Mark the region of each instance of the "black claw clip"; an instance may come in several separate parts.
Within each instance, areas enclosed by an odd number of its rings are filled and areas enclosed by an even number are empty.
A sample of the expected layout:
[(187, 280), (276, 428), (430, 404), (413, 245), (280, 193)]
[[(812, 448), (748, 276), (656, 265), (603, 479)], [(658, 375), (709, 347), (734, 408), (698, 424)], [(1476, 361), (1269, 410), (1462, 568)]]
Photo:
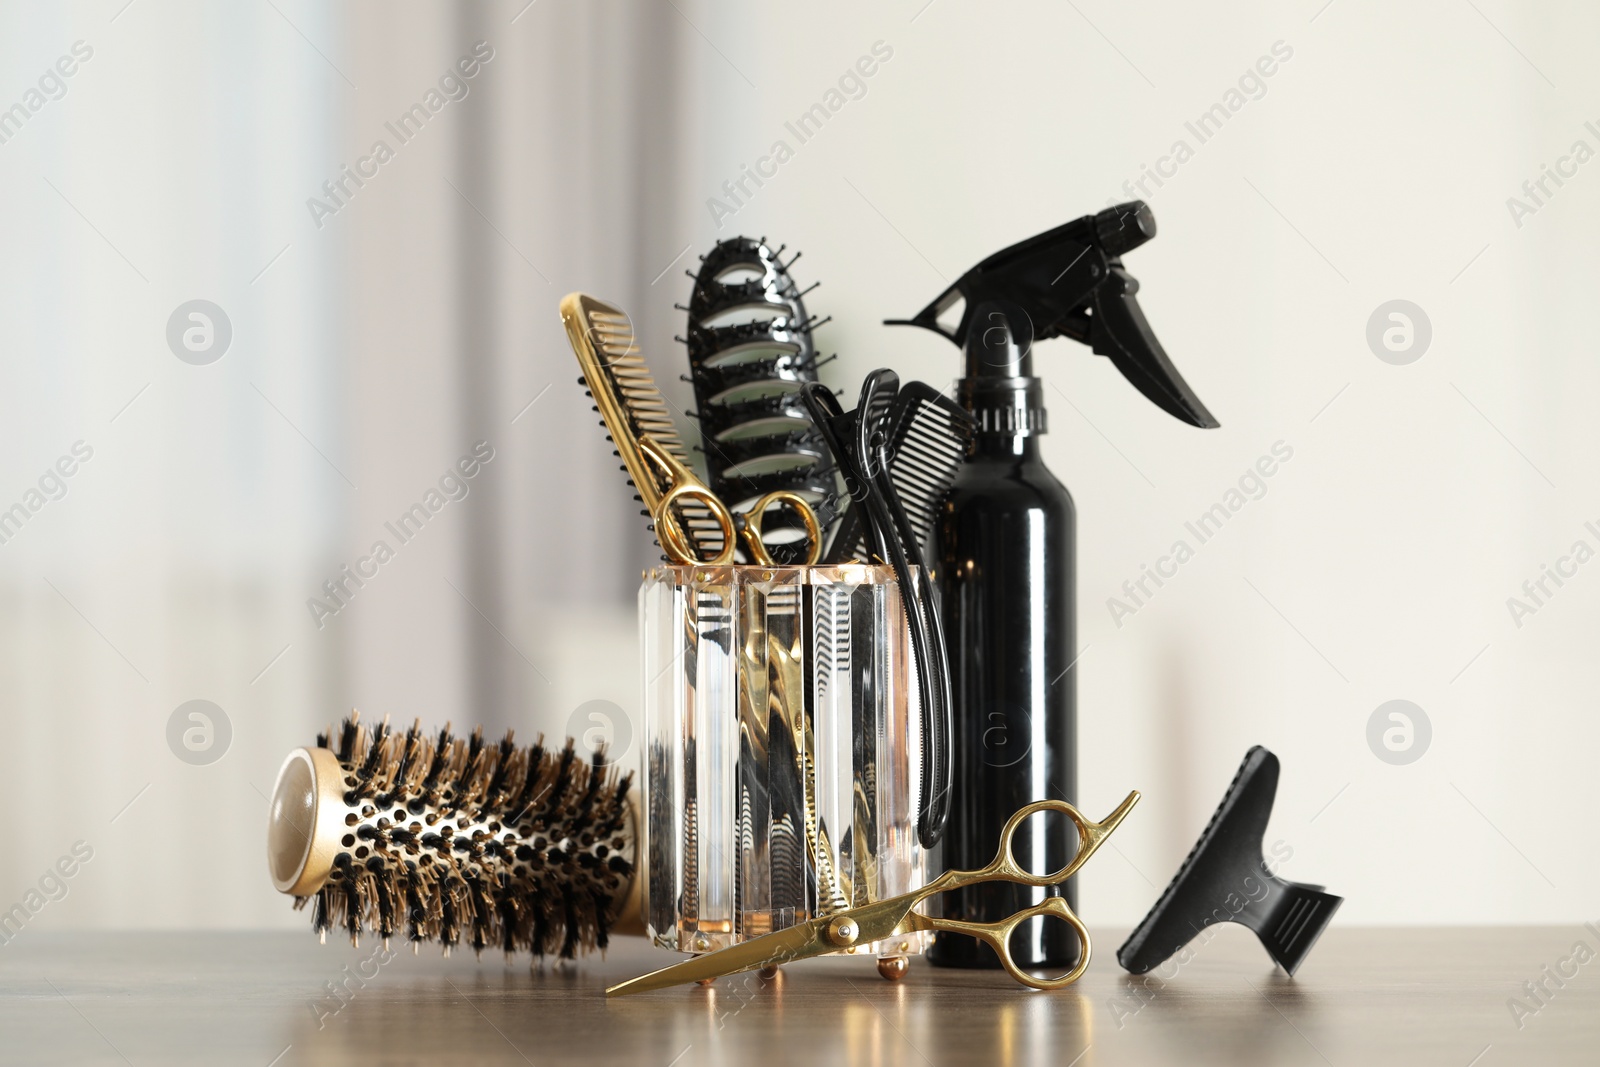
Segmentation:
[(1292, 977), (1344, 900), (1324, 891), (1324, 887), (1285, 881), (1268, 871), (1261, 847), (1278, 783), (1279, 761), (1271, 751), (1257, 745), (1248, 751), (1236, 776), (1203, 834), (1156, 904), (1117, 952), (1118, 962), (1131, 973), (1144, 974), (1174, 954), (1210, 924), (1231, 920), (1247, 927), (1256, 934), (1274, 961)]
[(989, 300), (1007, 299), (1021, 306), (1032, 320), (1036, 342), (1063, 335), (1091, 346), (1094, 353), (1108, 356), (1124, 377), (1157, 406), (1191, 425), (1210, 429), (1220, 425), (1177, 371), (1146, 320), (1136, 299), (1140, 283), (1123, 269), (1120, 257), (1156, 235), (1156, 222), (1147, 204), (1134, 200), (1077, 219), (1023, 241), (983, 259), (912, 319), (885, 322), (926, 327), (963, 347), (977, 307)]

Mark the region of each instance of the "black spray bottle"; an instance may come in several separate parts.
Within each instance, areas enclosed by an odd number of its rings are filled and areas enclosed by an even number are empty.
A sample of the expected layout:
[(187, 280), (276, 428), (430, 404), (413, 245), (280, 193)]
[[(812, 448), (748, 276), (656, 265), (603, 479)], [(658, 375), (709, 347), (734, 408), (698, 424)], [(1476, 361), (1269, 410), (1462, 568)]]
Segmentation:
[[(1155, 222), (1147, 206), (1137, 201), (1073, 221), (989, 256), (907, 324), (934, 329), (963, 348), (966, 363), (956, 397), (978, 422), (977, 436), (947, 498), (934, 550), (951, 665), (955, 732), (951, 811), (941, 858), (945, 868), (975, 869), (993, 859), (1003, 823), (1020, 807), (1039, 799), (1076, 801), (1075, 600), (1075, 512), (1071, 496), (1041, 460), (1039, 436), (1047, 430), (1042, 381), (1033, 376), (1033, 342), (1063, 335), (1091, 345), (1159, 407), (1198, 427), (1218, 425), (1167, 359), (1135, 300), (1138, 283), (1122, 269), (1120, 255), (1155, 236)], [(1074, 885), (1036, 889), (1005, 883), (990, 883), (943, 895), (946, 916), (993, 923), (1056, 893), (1075, 906)], [(1014, 934), (1010, 948), (1014, 961), (1025, 969), (1075, 965), (1079, 943), (1065, 923), (1034, 920)], [(1024, 867), (1040, 873), (1063, 867), (1074, 844), (1066, 827), (1036, 817), (1015, 840), (1015, 857)], [(972, 938), (940, 935), (928, 955), (937, 966), (999, 967), (994, 951)]]

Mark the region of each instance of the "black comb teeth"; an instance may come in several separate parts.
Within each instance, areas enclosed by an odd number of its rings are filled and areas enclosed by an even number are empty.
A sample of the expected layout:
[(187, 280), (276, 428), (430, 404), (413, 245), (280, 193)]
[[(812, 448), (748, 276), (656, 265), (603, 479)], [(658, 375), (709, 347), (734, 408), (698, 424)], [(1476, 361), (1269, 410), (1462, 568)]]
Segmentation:
[[(822, 322), (806, 312), (802, 291), (788, 273), (799, 253), (784, 262), (781, 247), (774, 249), (763, 240), (742, 236), (718, 242), (702, 260), (687, 308), (686, 342), (710, 489), (735, 508), (770, 492), (784, 490), (798, 493), (811, 500), (824, 526), (834, 515), (837, 487), (829, 455), (797, 394), (800, 386), (817, 380), (818, 359), (812, 333)], [(799, 563), (804, 542), (777, 539), (767, 545), (778, 563)], [(771, 532), (801, 528), (798, 517), (780, 508), (768, 517), (763, 527)]]
[[(976, 431), (973, 417), (953, 401), (926, 383), (914, 381), (903, 384), (884, 417), (889, 479), (908, 517), (918, 552), (926, 552), (940, 509)], [(826, 560), (831, 563), (870, 558), (871, 552), (861, 508), (845, 507)]]
[(486, 946), (567, 958), (607, 943), (611, 924), (632, 883), (634, 847), (625, 798), (631, 775), (618, 775), (601, 759), (579, 760), (571, 740), (558, 752), (547, 752), (541, 744), (520, 748), (509, 732), (499, 744), (486, 744), (480, 729), (463, 740), (446, 729), (428, 737), (415, 726), (403, 734), (391, 734), (384, 723), (370, 730), (352, 717), (339, 730), (319, 735), (319, 748), (335, 737), (344, 784), (347, 828), (327, 883), (312, 896), (296, 898), (296, 908), (313, 903), (313, 928), (323, 935), (340, 925), (354, 940), (369, 930), (386, 940), (402, 930), (411, 942), (434, 941), (448, 948), (464, 941), (480, 953)]

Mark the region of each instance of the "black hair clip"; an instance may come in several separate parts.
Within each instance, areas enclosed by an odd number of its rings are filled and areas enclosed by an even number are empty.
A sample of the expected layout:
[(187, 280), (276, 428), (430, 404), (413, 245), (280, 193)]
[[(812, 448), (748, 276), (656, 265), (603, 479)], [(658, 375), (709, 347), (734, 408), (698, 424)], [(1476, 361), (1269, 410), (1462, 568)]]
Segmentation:
[(1267, 870), (1261, 844), (1275, 797), (1279, 773), (1278, 757), (1260, 745), (1251, 748), (1205, 831), (1159, 900), (1117, 952), (1118, 961), (1126, 970), (1140, 975), (1161, 964), (1212, 923), (1232, 921), (1253, 930), (1274, 961), (1292, 977), (1344, 900), (1324, 891), (1324, 887), (1285, 881)]

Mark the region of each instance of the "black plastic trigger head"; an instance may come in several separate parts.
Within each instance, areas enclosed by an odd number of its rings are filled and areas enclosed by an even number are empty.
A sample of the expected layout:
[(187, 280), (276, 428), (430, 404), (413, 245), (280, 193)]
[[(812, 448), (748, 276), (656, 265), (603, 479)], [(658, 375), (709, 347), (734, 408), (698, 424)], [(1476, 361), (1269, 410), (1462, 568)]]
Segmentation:
[(1094, 289), (1088, 339), (1094, 353), (1107, 356), (1128, 381), (1153, 403), (1176, 418), (1202, 428), (1215, 428), (1221, 425), (1188, 385), (1171, 361), (1147, 321), (1136, 299), (1139, 283), (1116, 262), (1108, 267), (1106, 279)]
[(1095, 353), (1105, 355), (1140, 392), (1168, 413), (1197, 427), (1212, 428), (1220, 425), (1175, 368), (1149, 326), (1137, 302), (1138, 282), (1124, 271), (1119, 257), (1152, 239), (1157, 231), (1153, 214), (1143, 201), (1131, 201), (1079, 218), (1025, 240), (984, 258), (910, 320), (885, 320), (889, 325), (912, 325), (929, 329), (964, 347), (977, 306), (993, 299), (1019, 304), (1033, 322), (1036, 341), (1064, 335), (1092, 347)]
[(1324, 891), (1324, 887), (1285, 881), (1267, 870), (1261, 846), (1275, 796), (1279, 773), (1278, 757), (1264, 747), (1255, 746), (1248, 751), (1236, 776), (1201, 837), (1159, 900), (1117, 952), (1118, 963), (1134, 974), (1146, 973), (1173, 955), (1210, 924), (1233, 921), (1253, 930), (1274, 961), (1292, 977), (1344, 900)]

